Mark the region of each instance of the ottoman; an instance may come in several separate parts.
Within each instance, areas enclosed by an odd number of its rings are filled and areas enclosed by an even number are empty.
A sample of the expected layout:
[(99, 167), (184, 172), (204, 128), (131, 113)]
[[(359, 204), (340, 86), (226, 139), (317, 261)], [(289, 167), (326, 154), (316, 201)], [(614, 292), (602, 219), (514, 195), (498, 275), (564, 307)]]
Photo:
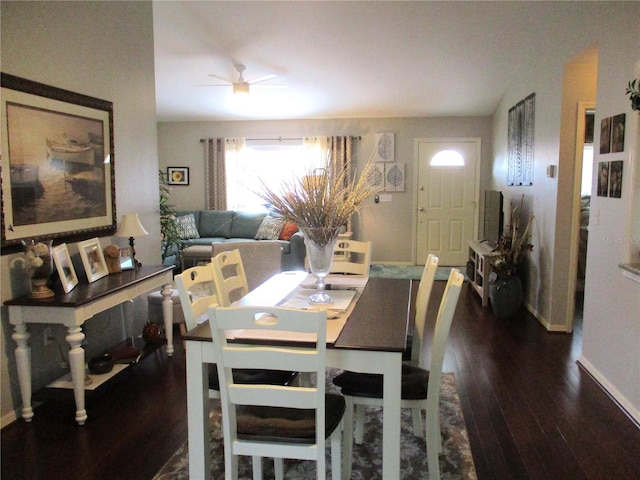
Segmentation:
[(196, 266), (200, 262), (210, 262), (212, 254), (212, 249), (211, 245), (194, 245), (186, 248), (182, 250), (182, 260), (181, 269), (184, 270), (185, 268), (185, 262), (187, 261), (191, 262), (189, 266)]

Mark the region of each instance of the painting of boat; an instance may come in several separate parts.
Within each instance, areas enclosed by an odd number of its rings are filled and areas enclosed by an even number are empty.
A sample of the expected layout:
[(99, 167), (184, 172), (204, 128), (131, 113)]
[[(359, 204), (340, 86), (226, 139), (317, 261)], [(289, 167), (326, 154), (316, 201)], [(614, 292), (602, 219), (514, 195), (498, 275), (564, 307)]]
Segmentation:
[(91, 144), (79, 142), (68, 138), (64, 135), (64, 142), (57, 142), (48, 138), (46, 139), (47, 149), (49, 160), (56, 160), (60, 161), (87, 165), (93, 167), (95, 163), (95, 146)]

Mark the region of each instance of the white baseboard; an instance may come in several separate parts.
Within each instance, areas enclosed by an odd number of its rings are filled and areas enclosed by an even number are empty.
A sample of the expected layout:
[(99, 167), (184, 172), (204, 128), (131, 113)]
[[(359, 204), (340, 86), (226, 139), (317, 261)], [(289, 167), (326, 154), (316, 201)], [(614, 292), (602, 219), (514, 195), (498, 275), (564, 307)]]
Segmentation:
[(415, 266), (413, 263), (409, 262), (390, 262), (386, 261), (382, 262), (376, 262), (372, 261), (371, 264), (380, 265), (402, 266)]
[(601, 372), (596, 368), (582, 355), (580, 355), (577, 361), (578, 365), (582, 367), (599, 385), (621, 409), (626, 414), (633, 420), (640, 429), (640, 410), (633, 405), (622, 393), (613, 386)]
[(3, 428), (16, 421), (19, 417), (17, 412), (15, 411), (11, 411), (3, 415), (0, 419), (0, 428)]

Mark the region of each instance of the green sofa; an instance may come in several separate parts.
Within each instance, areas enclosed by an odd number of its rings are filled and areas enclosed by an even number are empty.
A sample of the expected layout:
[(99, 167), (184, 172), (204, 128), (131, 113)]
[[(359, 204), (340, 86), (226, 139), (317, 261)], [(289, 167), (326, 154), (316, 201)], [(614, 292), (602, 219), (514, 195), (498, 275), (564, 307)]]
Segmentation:
[[(272, 232), (272, 237), (264, 238), (264, 231), (256, 238), (263, 221), (267, 215), (263, 213), (251, 213), (227, 210), (199, 210), (195, 211), (180, 211), (176, 214), (182, 225), (189, 225), (183, 229), (186, 233), (183, 237), (184, 247), (187, 248), (194, 245), (203, 245), (208, 246), (215, 242), (254, 242), (262, 240), (277, 240), (281, 245), (281, 265), (283, 271), (304, 269), (306, 252), (302, 232), (298, 231), (291, 236), (289, 240), (280, 240), (277, 232)], [(168, 257), (164, 263), (175, 264), (175, 257)], [(193, 214), (193, 221), (188, 217)]]

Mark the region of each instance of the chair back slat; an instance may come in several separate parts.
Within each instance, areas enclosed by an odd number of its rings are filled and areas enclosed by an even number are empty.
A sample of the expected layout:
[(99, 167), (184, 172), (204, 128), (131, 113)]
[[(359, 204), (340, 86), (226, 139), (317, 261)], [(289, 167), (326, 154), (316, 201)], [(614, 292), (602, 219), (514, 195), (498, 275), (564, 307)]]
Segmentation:
[(290, 408), (300, 408), (311, 409), (316, 408), (317, 402), (317, 395), (316, 388), (305, 388), (301, 387), (293, 388), (279, 386), (265, 385), (253, 385), (235, 384), (229, 387), (229, 398), (232, 404), (241, 405), (272, 406)]
[[(197, 321), (199, 317), (206, 313), (207, 308), (212, 304), (218, 304), (218, 298), (214, 281), (213, 271), (209, 264), (205, 266), (197, 266), (185, 270), (174, 278), (179, 295), (182, 308), (185, 319), (185, 324), (186, 330), (191, 330), (197, 326)], [(208, 294), (192, 301), (190, 297), (189, 290), (197, 285), (204, 285)]]
[(275, 370), (280, 369), (287, 361), (296, 360), (295, 370), (299, 372), (316, 372), (318, 367), (318, 357), (314, 350), (307, 348), (298, 349), (292, 354), (293, 349), (259, 348), (260, 347), (240, 348), (236, 348), (230, 343), (225, 350), (225, 356), (226, 364), (233, 368), (246, 369), (255, 368), (255, 365), (261, 365), (261, 369)]
[(372, 251), (372, 241), (365, 241), (343, 240), (339, 239), (336, 244), (333, 254), (343, 254), (347, 257), (345, 260), (333, 261), (331, 265), (330, 273), (339, 273), (363, 275), (369, 275)]
[(433, 402), (432, 408), (437, 409), (444, 356), (453, 318), (464, 280), (464, 276), (456, 269), (452, 269), (450, 273), (440, 305), (434, 331), (430, 355), (429, 377), (427, 397), (427, 402)]
[(245, 271), (239, 250), (235, 250), (222, 252), (212, 258), (211, 263), (213, 270), (215, 284), (221, 306), (229, 306), (234, 301), (248, 293), (248, 284)]
[(414, 324), (415, 328), (413, 339), (411, 354), (412, 363), (417, 366), (422, 364), (422, 356), (426, 322), (427, 313), (433, 285), (439, 262), (439, 258), (433, 254), (429, 254), (425, 264), (419, 285), (416, 299), (415, 316)]

